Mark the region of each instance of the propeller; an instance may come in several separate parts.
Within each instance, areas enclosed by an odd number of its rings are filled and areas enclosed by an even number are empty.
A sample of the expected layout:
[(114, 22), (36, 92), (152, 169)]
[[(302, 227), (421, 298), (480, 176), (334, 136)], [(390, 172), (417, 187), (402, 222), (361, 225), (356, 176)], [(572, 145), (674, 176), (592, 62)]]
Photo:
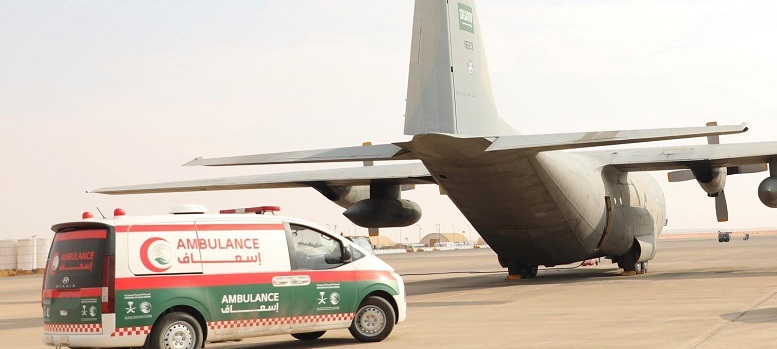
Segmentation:
[(727, 203), (724, 191), (721, 191), (715, 198), (715, 206), (717, 218), (717, 222), (724, 222), (728, 221), (728, 214)]
[[(727, 204), (724, 192), (722, 190), (715, 195), (715, 205), (717, 220), (719, 222), (724, 222), (728, 221), (728, 213)], [(672, 171), (667, 174), (669, 182), (676, 182), (692, 180), (693, 179), (697, 179), (692, 170), (686, 169), (687, 170)], [(726, 175), (733, 172), (740, 173), (744, 173), (739, 165), (735, 167), (726, 168), (724, 173), (721, 175)], [(713, 136), (707, 136), (707, 143), (711, 145), (719, 144), (720, 142), (718, 134)], [(717, 122), (708, 122), (705, 126), (717, 126)], [(711, 196), (714, 194), (708, 194)]]

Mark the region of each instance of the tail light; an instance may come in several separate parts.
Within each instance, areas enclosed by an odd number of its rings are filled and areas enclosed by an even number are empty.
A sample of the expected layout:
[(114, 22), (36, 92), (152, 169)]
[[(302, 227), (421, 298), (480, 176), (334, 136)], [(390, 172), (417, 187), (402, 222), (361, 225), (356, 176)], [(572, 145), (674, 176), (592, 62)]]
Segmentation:
[(115, 256), (105, 255), (103, 259), (102, 286), (102, 314), (115, 313)]

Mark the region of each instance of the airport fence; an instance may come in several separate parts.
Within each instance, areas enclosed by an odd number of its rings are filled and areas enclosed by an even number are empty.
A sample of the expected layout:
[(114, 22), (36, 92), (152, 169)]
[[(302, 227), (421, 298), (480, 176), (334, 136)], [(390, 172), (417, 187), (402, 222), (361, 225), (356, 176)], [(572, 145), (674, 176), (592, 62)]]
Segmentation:
[(376, 255), (391, 254), (397, 254), (413, 252), (426, 252), (441, 251), (464, 250), (484, 248), (491, 248), (487, 245), (457, 245), (455, 246), (448, 246), (428, 247), (424, 247), (401, 249), (394, 248), (386, 249), (375, 249), (374, 251)]

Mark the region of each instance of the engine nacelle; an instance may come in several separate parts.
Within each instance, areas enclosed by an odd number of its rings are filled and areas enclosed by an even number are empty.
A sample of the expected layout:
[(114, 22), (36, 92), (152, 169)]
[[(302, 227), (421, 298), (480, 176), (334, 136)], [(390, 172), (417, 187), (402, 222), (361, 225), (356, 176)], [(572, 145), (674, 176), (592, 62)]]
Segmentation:
[(695, 178), (705, 192), (711, 197), (718, 196), (723, 190), (725, 186), (727, 172), (727, 168), (723, 167), (722, 168), (701, 167), (697, 168), (691, 168)]
[(772, 208), (777, 208), (777, 177), (768, 177), (759, 184), (758, 190), (758, 196), (761, 202), (766, 206)]
[(371, 198), (357, 202), (349, 207), (343, 214), (345, 216), (354, 223), (362, 227), (369, 228), (396, 227), (402, 227), (409, 226), (419, 221), (421, 217), (421, 210), (418, 204), (412, 201), (404, 199), (373, 199)]
[(331, 187), (324, 185), (313, 186), (318, 191), (328, 199), (340, 206), (347, 209), (357, 202), (370, 198), (370, 186), (337, 186)]

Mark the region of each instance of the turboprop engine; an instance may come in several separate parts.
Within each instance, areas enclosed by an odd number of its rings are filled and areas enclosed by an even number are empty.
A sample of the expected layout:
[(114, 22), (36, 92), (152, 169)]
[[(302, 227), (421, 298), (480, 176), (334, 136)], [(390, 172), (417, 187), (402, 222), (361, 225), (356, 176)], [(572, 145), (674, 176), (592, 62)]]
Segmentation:
[[(717, 167), (701, 166), (699, 167), (693, 167), (689, 170), (685, 170), (675, 171), (668, 173), (669, 182), (676, 182), (696, 179), (699, 184), (709, 197), (715, 197), (715, 208), (718, 222), (723, 222), (728, 220), (728, 213), (726, 200), (724, 190), (726, 179), (729, 169), (725, 167)], [(736, 169), (736, 173), (740, 173), (739, 167), (733, 167), (732, 171)]]
[(371, 199), (359, 201), (347, 209), (343, 214), (357, 225), (368, 228), (393, 227), (402, 227), (409, 226), (419, 221), (421, 217), (421, 211), (419, 206), (413, 201), (402, 199)]
[(376, 184), (368, 186), (329, 187), (325, 185), (313, 187), (330, 200), (342, 207), (346, 208), (344, 215), (356, 225), (367, 228), (398, 227), (410, 226), (420, 220), (422, 213), (419, 205), (412, 201), (400, 198), (401, 186), (392, 184)]
[(758, 195), (761, 202), (766, 206), (772, 208), (777, 208), (777, 160), (771, 160), (768, 165), (770, 176), (763, 180), (760, 184), (758, 188)]
[(727, 172), (727, 168), (723, 167), (721, 168), (702, 167), (698, 168), (691, 168), (691, 171), (699, 184), (709, 197), (716, 197), (723, 192), (725, 185)]

